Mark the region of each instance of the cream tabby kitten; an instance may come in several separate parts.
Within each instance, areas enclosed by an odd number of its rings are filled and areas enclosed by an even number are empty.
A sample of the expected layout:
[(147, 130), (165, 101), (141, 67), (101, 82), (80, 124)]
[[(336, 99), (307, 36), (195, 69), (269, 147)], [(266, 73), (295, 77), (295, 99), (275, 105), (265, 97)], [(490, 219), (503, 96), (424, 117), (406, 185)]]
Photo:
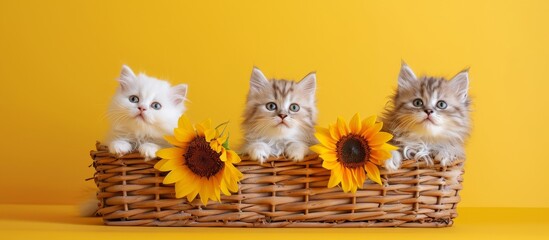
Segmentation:
[(399, 168), (402, 158), (407, 159), (423, 160), (431, 165), (435, 161), (445, 166), (456, 160), (465, 158), (464, 143), (470, 132), (470, 100), (468, 96), (469, 79), (467, 70), (460, 72), (450, 80), (426, 76), (417, 77), (409, 66), (403, 62), (398, 79), (398, 88), (383, 117), (384, 129), (394, 135), (393, 143), (401, 149), (392, 152), (393, 157), (385, 162), (386, 169), (395, 170)]
[(167, 142), (162, 138), (166, 135), (171, 135), (176, 127), (178, 119), (185, 111), (184, 101), (187, 93), (187, 84), (181, 84), (173, 87), (167, 82), (143, 74), (135, 75), (129, 67), (124, 65), (118, 80), (120, 84), (112, 100), (108, 113), (111, 123), (111, 127), (107, 142), (110, 152), (117, 155), (123, 155), (137, 149), (147, 160), (156, 158), (156, 151), (163, 147), (167, 146)]
[(251, 159), (263, 162), (270, 156), (278, 156), (283, 154), (287, 157), (296, 161), (302, 160), (309, 153), (309, 146), (316, 143), (314, 136), (314, 128), (317, 114), (315, 93), (316, 89), (316, 73), (310, 73), (298, 82), (283, 80), (268, 80), (258, 68), (254, 68), (251, 76), (250, 85), (242, 126), (244, 130), (245, 142), (241, 151), (249, 155)]

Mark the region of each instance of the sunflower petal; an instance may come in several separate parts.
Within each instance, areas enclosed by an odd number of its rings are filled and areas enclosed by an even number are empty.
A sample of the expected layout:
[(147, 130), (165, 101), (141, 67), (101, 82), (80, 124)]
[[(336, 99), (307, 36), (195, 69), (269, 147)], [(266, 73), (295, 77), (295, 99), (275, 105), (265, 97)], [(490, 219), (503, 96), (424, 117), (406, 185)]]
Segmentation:
[(344, 136), (348, 134), (349, 132), (348, 126), (347, 125), (345, 121), (342, 117), (338, 117), (337, 122), (337, 128), (340, 134), (340, 136)]
[(349, 125), (350, 131), (353, 133), (359, 134), (361, 130), (361, 126), (360, 117), (359, 113), (356, 113), (351, 119)]
[(336, 161), (323, 161), (322, 164), (323, 167), (329, 170), (331, 170), (335, 168), (340, 165), (340, 163)]
[(184, 154), (184, 150), (180, 148), (176, 147), (172, 147), (170, 148), (166, 148), (158, 150), (156, 153), (157, 156), (163, 159), (175, 159), (182, 158), (183, 154)]
[(327, 136), (321, 133), (318, 133), (318, 132), (314, 134), (318, 141), (322, 144), (328, 148), (333, 149), (335, 149), (336, 145), (336, 141), (335, 141), (330, 137), (332, 136)]
[(383, 124), (382, 122), (377, 122), (379, 123), (376, 123), (370, 128), (363, 132), (362, 136), (366, 138), (366, 139), (370, 139), (378, 133), (382, 128)]
[(337, 125), (331, 124), (330, 124), (328, 129), (330, 134), (330, 135), (334, 141), (336, 141), (341, 138), (341, 134), (340, 136), (339, 132), (337, 128)]
[(233, 163), (237, 163), (241, 162), (241, 158), (240, 157), (235, 151), (231, 150), (227, 150), (226, 153), (227, 151), (227, 158), (228, 162)]
[(211, 142), (216, 136), (216, 130), (212, 129), (207, 129), (204, 131), (204, 135), (207, 142)]
[(332, 169), (330, 177), (327, 188), (332, 188), (339, 184), (342, 180), (342, 174), (341, 167), (337, 167), (333, 169)]
[(367, 118), (362, 121), (362, 128), (360, 134), (362, 135), (369, 129), (374, 125), (377, 118), (376, 114)]
[(370, 158), (372, 158), (378, 160), (379, 162), (383, 162), (387, 159), (391, 158), (391, 153), (387, 151), (383, 150), (376, 149), (372, 149), (370, 155), (371, 153)]
[(333, 152), (328, 152), (330, 153), (325, 153), (320, 155), (320, 158), (324, 160), (324, 161), (337, 162), (338, 158), (337, 159), (337, 154)]
[(363, 168), (359, 168), (357, 172), (358, 172), (358, 177), (357, 175), (358, 183), (358, 187), (362, 189), (365, 181), (366, 180), (366, 176), (365, 171)]
[(165, 184), (169, 184), (177, 182), (185, 177), (183, 170), (176, 168), (169, 172), (167, 176), (164, 178), (163, 183)]
[(222, 146), (221, 149), (221, 156), (220, 154), (219, 159), (223, 162), (227, 162), (227, 155), (226, 151)]
[(196, 133), (194, 131), (190, 131), (183, 128), (176, 128), (174, 131), (175, 136), (176, 140), (183, 143), (187, 143), (192, 141), (193, 140), (197, 137)]
[(317, 144), (312, 146), (311, 145), (310, 150), (318, 154), (321, 154), (331, 152), (332, 150), (328, 148), (321, 144)]
[(163, 171), (170, 171), (175, 169), (182, 168), (183, 166), (183, 159), (181, 158), (179, 159), (171, 159), (162, 165), (158, 170)]
[(194, 200), (198, 194), (200, 190), (200, 187), (203, 186), (203, 185), (200, 180), (195, 180), (195, 184), (197, 185), (193, 190), (193, 191), (188, 194), (187, 197), (188, 202), (190, 202), (194, 201)]
[(178, 141), (176, 137), (175, 139), (175, 136), (167, 135), (163, 137), (165, 138), (164, 139), (169, 143), (174, 146), (179, 146), (180, 148), (183, 144), (183, 142)]
[(346, 167), (342, 167), (341, 169), (343, 173), (342, 180), (342, 187), (344, 192), (348, 192), (351, 190), (352, 178), (347, 168)]
[(186, 130), (186, 131), (195, 132), (195, 130), (192, 124), (189, 119), (185, 116), (184, 115), (180, 117), (178, 121), (178, 128)]
[(393, 138), (393, 135), (389, 133), (385, 132), (379, 132), (376, 134), (371, 136), (370, 140), (369, 138), (368, 141), (370, 146), (376, 146), (385, 144), (387, 142)]
[(170, 160), (167, 159), (162, 159), (158, 161), (154, 166), (154, 168), (158, 170), (168, 161)]
[(381, 179), (380, 176), (380, 172), (377, 166), (372, 163), (368, 162), (367, 162), (365, 166), (365, 169), (368, 177), (373, 181), (381, 185), (382, 185)]
[(390, 152), (391, 151), (397, 150), (400, 148), (393, 145), (386, 143), (382, 145), (376, 148), (378, 148), (378, 149)]

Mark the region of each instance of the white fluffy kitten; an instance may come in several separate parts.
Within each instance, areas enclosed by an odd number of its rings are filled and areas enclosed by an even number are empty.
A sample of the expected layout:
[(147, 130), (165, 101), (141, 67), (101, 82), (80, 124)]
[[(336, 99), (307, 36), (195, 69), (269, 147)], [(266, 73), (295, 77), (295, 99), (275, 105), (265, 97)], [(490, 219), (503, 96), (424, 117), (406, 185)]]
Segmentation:
[(383, 117), (384, 129), (394, 135), (392, 142), (401, 149), (392, 153), (393, 157), (385, 162), (385, 167), (390, 170), (399, 169), (402, 158), (409, 159), (421, 160), (431, 164), (436, 161), (445, 166), (456, 160), (465, 158), (464, 143), (470, 132), (470, 100), (468, 96), (468, 88), (469, 82), (468, 71), (463, 71), (459, 73), (450, 80), (426, 76), (417, 77), (409, 66), (403, 62), (398, 79), (398, 88)]
[(242, 124), (245, 140), (242, 151), (249, 155), (251, 159), (263, 162), (270, 156), (278, 156), (283, 154), (287, 157), (297, 161), (301, 160), (310, 152), (308, 147), (317, 142), (314, 136), (314, 128), (317, 114), (315, 93), (316, 89), (316, 73), (311, 73), (298, 82), (283, 80), (268, 80), (258, 68), (254, 68), (250, 82), (250, 88), (247, 99), (246, 108), (243, 116), (244, 120)]
[(173, 133), (173, 129), (177, 127), (178, 118), (184, 113), (185, 109), (184, 102), (187, 92), (187, 84), (182, 84), (172, 87), (168, 82), (151, 77), (144, 74), (135, 75), (129, 67), (124, 64), (118, 81), (120, 84), (112, 100), (108, 113), (111, 123), (111, 127), (107, 142), (110, 152), (119, 156), (137, 150), (148, 160), (152, 159), (156, 157), (156, 151), (168, 145), (162, 137)]

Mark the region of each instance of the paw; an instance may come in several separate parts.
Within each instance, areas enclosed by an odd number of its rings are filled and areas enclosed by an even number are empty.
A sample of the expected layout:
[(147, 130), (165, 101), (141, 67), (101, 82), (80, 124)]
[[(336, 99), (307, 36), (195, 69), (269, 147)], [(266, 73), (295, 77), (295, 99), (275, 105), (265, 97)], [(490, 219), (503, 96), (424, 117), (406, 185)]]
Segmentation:
[(247, 148), (248, 150), (247, 152), (251, 160), (260, 161), (258, 162), (262, 163), (270, 156), (271, 152), (270, 146), (265, 143), (259, 142), (258, 143), (254, 143), (250, 144)]
[(145, 159), (145, 161), (148, 161), (152, 159), (156, 158), (156, 153), (160, 148), (160, 146), (156, 144), (152, 143), (144, 143), (140, 145), (138, 149), (141, 154)]
[(128, 141), (122, 140), (114, 140), (108, 145), (110, 153), (115, 155), (120, 156), (124, 155), (132, 151), (132, 146)]
[(399, 169), (401, 165), (402, 160), (402, 156), (400, 152), (397, 150), (395, 150), (391, 152), (392, 157), (390, 158), (385, 161), (385, 168), (389, 170), (390, 171), (395, 171)]
[(285, 152), (285, 156), (290, 159), (296, 161), (301, 161), (309, 152), (308, 146), (306, 144), (294, 142), (295, 143), (290, 143), (286, 148)]
[(440, 153), (435, 156), (435, 161), (441, 162), (440, 163), (441, 166), (446, 166), (450, 165), (453, 161), (454, 158), (450, 157), (451, 156), (446, 156)]

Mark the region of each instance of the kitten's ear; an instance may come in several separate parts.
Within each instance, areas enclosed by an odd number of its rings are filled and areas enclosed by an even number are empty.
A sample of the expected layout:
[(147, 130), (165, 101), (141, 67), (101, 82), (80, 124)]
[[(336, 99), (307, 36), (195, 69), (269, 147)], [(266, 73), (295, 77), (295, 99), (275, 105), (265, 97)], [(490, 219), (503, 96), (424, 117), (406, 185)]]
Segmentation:
[(129, 87), (136, 77), (134, 73), (130, 67), (126, 65), (123, 65), (122, 68), (120, 76), (118, 79), (118, 83), (119, 82), (122, 89), (123, 90), (127, 89)]
[(175, 86), (174, 85), (171, 90), (174, 97), (173, 98), (175, 102), (176, 105), (181, 103), (186, 100), (187, 93), (188, 89), (188, 85), (186, 84), (180, 84)]
[(398, 79), (398, 86), (400, 90), (401, 88), (406, 89), (412, 87), (414, 82), (418, 80), (412, 69), (403, 61), (402, 62), (402, 63)]
[(299, 81), (297, 85), (302, 89), (302, 91), (313, 98), (314, 98), (316, 89), (316, 74), (315, 72), (311, 72), (300, 81)]
[(268, 80), (259, 68), (255, 67), (254, 66), (252, 73), (250, 81), (250, 92), (258, 92), (269, 84)]
[(463, 102), (467, 101), (469, 82), (469, 76), (468, 69), (465, 70), (459, 73), (451, 79), (450, 84), (451, 88), (455, 90), (458, 95), (458, 98)]

